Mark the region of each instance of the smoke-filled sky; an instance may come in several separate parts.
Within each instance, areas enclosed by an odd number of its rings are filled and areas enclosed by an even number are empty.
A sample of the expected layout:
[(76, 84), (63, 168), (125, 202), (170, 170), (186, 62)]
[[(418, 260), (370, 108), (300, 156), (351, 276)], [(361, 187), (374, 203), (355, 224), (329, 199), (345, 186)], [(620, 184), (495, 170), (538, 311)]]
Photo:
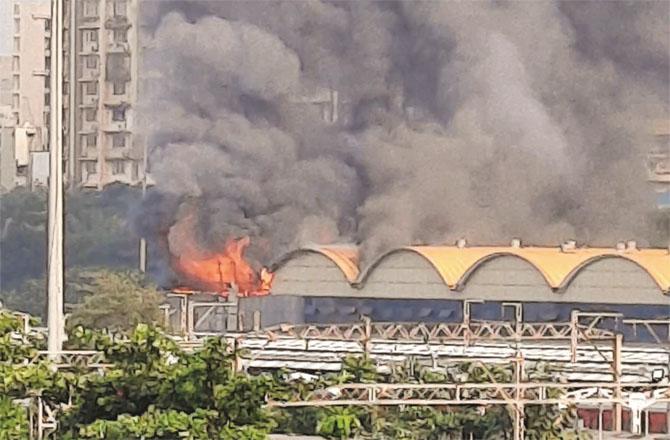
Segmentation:
[[(265, 263), (288, 249), (306, 243), (359, 242), (368, 258), (392, 247), (418, 243), (445, 244), (465, 236), (470, 243), (503, 244), (518, 236), (526, 243), (553, 245), (570, 238), (589, 245), (612, 246), (617, 240), (634, 238), (643, 244), (650, 238), (648, 215), (655, 208), (643, 160), (650, 146), (651, 120), (668, 116), (670, 64), (670, 1), (595, 2), (295, 1), (144, 1), (143, 107), (152, 151), (151, 170), (157, 186), (146, 202), (140, 223), (145, 233), (167, 236), (171, 253), (177, 256), (186, 237), (193, 233), (203, 249), (217, 250), (228, 237), (252, 236), (252, 256)], [(337, 122), (322, 117), (332, 91), (337, 92)]]

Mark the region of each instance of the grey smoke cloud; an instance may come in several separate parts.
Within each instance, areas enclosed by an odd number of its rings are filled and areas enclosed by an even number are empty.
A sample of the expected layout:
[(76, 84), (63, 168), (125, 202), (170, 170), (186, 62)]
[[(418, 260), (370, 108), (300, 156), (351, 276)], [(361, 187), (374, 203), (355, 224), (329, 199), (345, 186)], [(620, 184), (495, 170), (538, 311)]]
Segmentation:
[[(668, 2), (342, 2), (316, 1), (236, 2), (221, 1), (142, 3), (146, 27), (144, 110), (152, 152), (152, 174), (163, 197), (151, 200), (166, 207), (146, 209), (169, 218), (159, 220), (141, 219), (143, 229), (178, 224), (190, 213), (197, 213), (200, 245), (213, 250), (230, 236), (252, 235), (251, 254), (264, 263), (292, 247), (309, 242), (359, 241), (366, 256), (409, 243), (447, 243), (464, 236), (472, 243), (501, 244), (516, 236), (534, 244), (555, 244), (570, 237), (592, 245), (612, 245), (618, 239), (636, 238), (644, 245), (651, 235), (646, 217), (653, 208), (653, 193), (645, 180), (644, 157), (650, 142), (650, 119), (668, 116), (670, 28)], [(306, 102), (331, 90), (338, 91), (339, 122), (324, 122), (319, 104)], [(170, 240), (171, 250), (178, 253), (178, 240)]]

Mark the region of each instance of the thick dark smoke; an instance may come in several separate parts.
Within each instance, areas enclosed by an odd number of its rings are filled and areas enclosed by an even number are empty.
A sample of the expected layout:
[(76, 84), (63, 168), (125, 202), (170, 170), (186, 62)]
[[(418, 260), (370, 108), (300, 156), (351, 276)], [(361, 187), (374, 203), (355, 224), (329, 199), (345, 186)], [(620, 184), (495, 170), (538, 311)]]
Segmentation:
[[(290, 248), (309, 242), (359, 241), (367, 256), (408, 243), (448, 243), (465, 236), (472, 243), (500, 244), (518, 236), (528, 243), (552, 245), (569, 238), (593, 245), (612, 246), (617, 240), (635, 238), (643, 244), (651, 237), (647, 216), (654, 207), (643, 158), (651, 145), (651, 120), (668, 116), (670, 2), (342, 2), (293, 0), (266, 2), (212, 1), (146, 1), (142, 4), (145, 32), (143, 99), (152, 149), (151, 170), (157, 184), (141, 222), (145, 231), (167, 234), (171, 253), (180, 254), (179, 223), (195, 214), (200, 245), (214, 250), (230, 236), (251, 235), (254, 258), (265, 262)], [(329, 114), (331, 91), (337, 92), (337, 121)]]

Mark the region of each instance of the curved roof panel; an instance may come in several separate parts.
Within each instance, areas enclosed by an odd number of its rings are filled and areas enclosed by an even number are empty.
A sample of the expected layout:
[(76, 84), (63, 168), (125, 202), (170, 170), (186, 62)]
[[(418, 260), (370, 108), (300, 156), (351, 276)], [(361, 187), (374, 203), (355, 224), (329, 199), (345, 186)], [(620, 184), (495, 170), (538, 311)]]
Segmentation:
[(280, 267), (297, 255), (305, 253), (316, 253), (322, 255), (333, 262), (342, 272), (348, 282), (353, 283), (359, 275), (358, 260), (358, 249), (353, 246), (307, 246), (291, 252), (285, 255), (272, 266), (272, 271), (276, 271)]
[(647, 273), (665, 294), (670, 292), (670, 251), (663, 249), (647, 249), (619, 251), (609, 248), (579, 248), (563, 250), (559, 247), (519, 247), (483, 246), (479, 247), (435, 246), (411, 246), (393, 250), (379, 257), (364, 271), (359, 270), (359, 257), (358, 248), (354, 246), (311, 246), (302, 248), (285, 255), (273, 268), (278, 268), (297, 254), (308, 252), (318, 253), (332, 261), (342, 272), (350, 284), (364, 284), (367, 277), (388, 255), (403, 251), (409, 251), (418, 254), (434, 267), (446, 285), (451, 289), (456, 289), (462, 286), (471, 274), (488, 261), (494, 258), (509, 256), (520, 258), (527, 262), (539, 272), (551, 288), (558, 289), (565, 287), (582, 270), (592, 263), (604, 258), (620, 258), (633, 262)]
[(322, 254), (332, 260), (342, 271), (349, 282), (354, 282), (358, 276), (359, 272), (358, 261), (359, 263), (359, 258), (358, 249), (355, 247), (334, 247), (321, 247), (313, 248), (313, 250)]
[(450, 246), (413, 246), (406, 249), (419, 253), (433, 265), (450, 288), (455, 289), (465, 281), (470, 274), (486, 261), (501, 256), (515, 256), (527, 261), (541, 273), (550, 287), (555, 289), (565, 286), (575, 274), (592, 262), (604, 258), (622, 258), (632, 261), (645, 270), (664, 292), (670, 291), (670, 253), (662, 249), (635, 250), (622, 252), (606, 248), (581, 248), (564, 251), (559, 248), (537, 247), (466, 247), (462, 248)]

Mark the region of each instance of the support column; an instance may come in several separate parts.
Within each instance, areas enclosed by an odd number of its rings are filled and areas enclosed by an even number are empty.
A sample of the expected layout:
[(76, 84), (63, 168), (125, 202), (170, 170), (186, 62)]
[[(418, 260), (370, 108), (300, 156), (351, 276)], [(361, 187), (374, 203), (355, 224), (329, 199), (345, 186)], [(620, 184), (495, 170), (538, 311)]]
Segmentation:
[(525, 427), (524, 414), (525, 410), (524, 405), (520, 402), (523, 397), (520, 386), (523, 374), (523, 359), (517, 354), (515, 365), (515, 390), (514, 421), (514, 440), (524, 440), (525, 434)]
[(51, 17), (51, 34), (50, 97), (51, 101), (49, 137), (49, 154), (50, 160), (48, 206), (47, 286), (48, 304), (48, 349), (50, 358), (57, 360), (58, 352), (62, 351), (63, 342), (65, 337), (63, 306), (64, 283), (63, 278), (63, 139), (63, 110), (62, 105), (63, 73), (62, 69), (63, 59), (62, 47), (63, 35), (63, 9), (62, 0), (52, 0)]
[(603, 411), (602, 404), (599, 404), (598, 411), (598, 438), (599, 440), (603, 440)]
[(621, 355), (622, 357), (623, 335), (618, 333), (615, 337), (613, 355), (613, 370), (615, 385), (616, 383), (615, 396), (616, 402), (615, 402), (613, 414), (614, 418), (614, 428), (615, 432), (621, 432), (623, 427), (622, 416), (622, 405), (620, 401), (622, 398), (621, 386), (622, 364)]
[(236, 285), (234, 283), (229, 291), (227, 300), (230, 304), (230, 307), (225, 307), (226, 317), (226, 332), (232, 332), (237, 331), (238, 327), (238, 322), (237, 315), (239, 304), (238, 297), (239, 291)]

